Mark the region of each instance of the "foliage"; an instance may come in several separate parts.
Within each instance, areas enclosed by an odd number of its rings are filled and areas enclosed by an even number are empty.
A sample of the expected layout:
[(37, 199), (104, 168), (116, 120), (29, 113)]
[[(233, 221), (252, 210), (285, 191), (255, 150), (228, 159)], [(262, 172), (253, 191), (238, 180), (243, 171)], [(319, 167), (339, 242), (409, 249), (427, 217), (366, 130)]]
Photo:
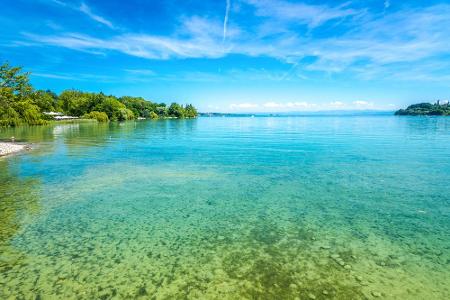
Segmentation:
[(46, 112), (55, 111), (59, 110), (58, 103), (58, 96), (54, 93), (50, 91), (37, 90), (32, 96), (35, 104), (39, 107), (40, 111)]
[(437, 103), (433, 104), (429, 103), (425, 103), (415, 104), (410, 106), (405, 109), (401, 109), (396, 112), (395, 115), (415, 115), (413, 116), (422, 115), (437, 116), (450, 115), (450, 104), (448, 103), (442, 104), (438, 101)]
[(150, 111), (149, 118), (152, 119), (158, 119), (159, 118), (158, 114), (156, 114), (153, 110), (151, 113)]
[(196, 109), (192, 104), (187, 104), (185, 108), (185, 117), (188, 118), (196, 118), (198, 114), (197, 110)]
[(38, 105), (40, 94), (35, 92), (29, 82), (28, 73), (24, 73), (20, 67), (12, 67), (7, 63), (0, 66), (0, 126), (16, 126), (23, 123), (33, 125), (40, 125), (46, 123)]
[(183, 107), (177, 103), (172, 103), (169, 108), (168, 111), (169, 116), (171, 117), (180, 118), (184, 118), (185, 116), (185, 111)]
[(99, 122), (108, 122), (109, 120), (108, 116), (105, 112), (91, 111), (91, 112), (84, 115), (83, 118), (88, 119), (94, 119), (98, 121)]
[(115, 121), (119, 120), (119, 118), (121, 114), (120, 110), (122, 110), (126, 108), (125, 106), (116, 99), (112, 97), (106, 97), (102, 102), (97, 105), (95, 109), (99, 111), (105, 112), (108, 116), (110, 120)]
[(120, 98), (102, 93), (89, 93), (76, 90), (64, 90), (59, 96), (50, 91), (34, 90), (29, 81), (29, 73), (23, 73), (21, 67), (12, 67), (7, 63), (0, 66), (0, 126), (17, 126), (21, 124), (38, 125), (46, 123), (46, 119), (51, 119), (43, 112), (59, 112), (71, 116), (96, 119), (100, 122), (110, 121), (122, 121), (131, 120), (139, 117), (155, 119), (171, 117), (176, 118), (195, 118), (198, 114), (194, 106), (190, 104), (184, 106), (174, 102), (168, 107), (163, 103), (150, 102), (140, 97), (125, 96)]
[(140, 97), (134, 97), (126, 96), (119, 98), (120, 102), (124, 104), (128, 109), (132, 110), (135, 116), (138, 117), (142, 117), (146, 118), (150, 117), (150, 113), (156, 111), (157, 104), (147, 101), (144, 99)]
[(120, 121), (132, 120), (135, 119), (134, 113), (130, 109), (124, 108), (123, 108), (119, 110), (118, 119)]
[(90, 110), (87, 108), (89, 107), (88, 100), (89, 102), (88, 94), (80, 91), (72, 90), (67, 90), (62, 92), (59, 96), (59, 100), (58, 102), (63, 111), (69, 115), (78, 117), (83, 115)]

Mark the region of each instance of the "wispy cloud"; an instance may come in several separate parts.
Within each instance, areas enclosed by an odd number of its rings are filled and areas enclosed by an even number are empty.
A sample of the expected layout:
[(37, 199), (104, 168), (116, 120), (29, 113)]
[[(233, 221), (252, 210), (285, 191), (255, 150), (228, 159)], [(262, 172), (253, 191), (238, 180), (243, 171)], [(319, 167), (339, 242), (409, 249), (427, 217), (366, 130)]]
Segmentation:
[(263, 107), (271, 109), (291, 109), (289, 110), (296, 109), (303, 109), (317, 107), (317, 105), (318, 104), (305, 102), (301, 102), (288, 102), (284, 103), (274, 102), (268, 102), (263, 105)]
[(125, 71), (130, 74), (146, 76), (155, 76), (156, 74), (157, 73), (151, 70), (145, 69), (126, 69)]
[(122, 82), (123, 80), (119, 78), (113, 76), (96, 74), (86, 74), (78, 73), (74, 74), (68, 73), (56, 73), (36, 72), (32, 72), (30, 76), (35, 77), (53, 79), (68, 81), (90, 81), (94, 80), (98, 82), (108, 83), (117, 82)]
[(219, 41), (222, 37), (222, 32), (220, 24), (197, 16), (192, 18), (184, 19), (181, 25), (177, 36), (171, 37), (143, 34), (126, 34), (113, 36), (107, 39), (101, 39), (88, 35), (77, 33), (68, 33), (60, 35), (40, 35), (28, 33), (24, 33), (24, 36), (38, 44), (56, 46), (82, 51), (93, 51), (97, 52), (104, 51), (118, 51), (133, 56), (150, 59), (159, 59), (163, 60), (173, 58), (217, 58), (225, 56), (226, 52)]
[(57, 0), (52, 0), (52, 2), (61, 6), (69, 8), (80, 12), (87, 16), (94, 21), (106, 26), (112, 29), (114, 29), (112, 22), (101, 16), (94, 13), (93, 12), (91, 8), (84, 2), (83, 2), (78, 6), (67, 3), (63, 1)]
[(90, 7), (83, 2), (80, 6), (79, 9), (79, 11), (83, 13), (93, 20), (97, 22), (107, 26), (111, 28), (114, 28), (113, 24), (109, 21), (103, 17), (93, 13)]
[(254, 103), (250, 102), (236, 103), (229, 105), (228, 110), (238, 112), (292, 112), (296, 111), (298, 112), (305, 111), (344, 110), (390, 110), (394, 107), (390, 104), (377, 106), (372, 102), (360, 100), (362, 101), (344, 102), (339, 101), (329, 102), (313, 102), (303, 101), (281, 102), (270, 101), (262, 104)]
[(67, 75), (54, 74), (50, 73), (43, 73), (35, 72), (31, 74), (31, 75), (35, 77), (49, 78), (52, 79), (71, 80), (79, 80), (79, 77)]
[(324, 5), (315, 5), (303, 3), (295, 3), (279, 0), (246, 0), (247, 3), (255, 7), (257, 16), (272, 18), (276, 18), (283, 21), (292, 21), (305, 24), (311, 27), (317, 27), (329, 21), (356, 15), (358, 11), (353, 9), (347, 8), (347, 3), (336, 7), (331, 7)]
[[(282, 81), (306, 72), (316, 72), (339, 73), (345, 71), (366, 75), (389, 71), (391, 66), (399, 67), (414, 64), (421, 64), (428, 59), (432, 59), (450, 53), (450, 41), (447, 28), (450, 28), (450, 5), (444, 4), (417, 9), (405, 9), (380, 16), (375, 14), (368, 14), (352, 8), (348, 3), (334, 7), (274, 0), (244, 0), (248, 6), (254, 7), (257, 23), (249, 26), (238, 27), (239, 22), (233, 22), (232, 28), (228, 21), (230, 4), (228, 0), (224, 20), (197, 16), (183, 17), (173, 34), (164, 36), (141, 33), (128, 33), (99, 38), (91, 35), (76, 33), (67, 33), (52, 35), (25, 34), (21, 45), (33, 45), (55, 46), (93, 53), (106, 53), (113, 51), (148, 59), (197, 58), (220, 58), (232, 54), (237, 54), (255, 57), (271, 57), (292, 65), (291, 69), (280, 76)], [(335, 21), (344, 22), (345, 29), (334, 35), (314, 36), (314, 32), (306, 34), (295, 26), (304, 25), (311, 28), (324, 27), (326, 22)], [(266, 31), (261, 35), (261, 28), (266, 24), (273, 24), (275, 18), (277, 22), (290, 22), (280, 34), (271, 35)], [(110, 22), (102, 18), (97, 21), (109, 27)], [(82, 10), (93, 17), (92, 11), (85, 6)], [(224, 49), (223, 40), (232, 37)], [(427, 71), (433, 73), (433, 69), (429, 67)]]
[(251, 103), (237, 103), (239, 104), (234, 103), (232, 104), (230, 104), (229, 108), (232, 110), (242, 110), (255, 109), (259, 107), (259, 104)]
[(355, 101), (351, 103), (356, 106), (358, 108), (369, 108), (374, 106), (374, 103), (372, 102), (357, 100), (359, 101)]
[(222, 42), (224, 42), (226, 38), (227, 34), (228, 21), (229, 17), (230, 8), (231, 4), (231, 0), (226, 0), (226, 10), (224, 19), (223, 28), (223, 37)]

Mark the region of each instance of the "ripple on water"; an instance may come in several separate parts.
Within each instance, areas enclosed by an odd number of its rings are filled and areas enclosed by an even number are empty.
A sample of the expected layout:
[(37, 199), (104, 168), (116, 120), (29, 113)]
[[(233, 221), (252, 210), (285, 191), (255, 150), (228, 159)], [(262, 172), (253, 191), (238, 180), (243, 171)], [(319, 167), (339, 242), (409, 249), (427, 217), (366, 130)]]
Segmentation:
[[(429, 140), (421, 142), (423, 128), (398, 122), (395, 133), (382, 135), (385, 125), (365, 120), (333, 120), (334, 127), (322, 120), (274, 120), (239, 121), (239, 122), (207, 120), (175, 128), (173, 124), (125, 126), (118, 128), (85, 129), (81, 124), (76, 131), (58, 132), (58, 138), (70, 139), (49, 155), (0, 161), (0, 215), (4, 221), (0, 226), (0, 298), (49, 299), (55, 298), (110, 299), (136, 298), (151, 299), (446, 299), (449, 294), (449, 258), (448, 185), (435, 179), (449, 179), (449, 162), (441, 159), (447, 153)], [(405, 148), (404, 143), (418, 147), (400, 157), (393, 154)], [(397, 142), (399, 135), (413, 131), (410, 142)], [(436, 147), (445, 152), (423, 162)], [(154, 145), (145, 138), (152, 131), (159, 143)], [(120, 146), (128, 137), (135, 150)], [(102, 134), (113, 137), (102, 145)], [(276, 134), (284, 126), (290, 129), (284, 134)], [(325, 134), (333, 131), (343, 134), (331, 137)], [(199, 141), (200, 145), (191, 145), (189, 137)], [(89, 143), (89, 135), (96, 133), (96, 140)], [(78, 145), (74, 151), (65, 151), (73, 145)], [(133, 130), (137, 130), (138, 138), (133, 139)], [(79, 135), (84, 139), (80, 144), (76, 142)], [(38, 177), (38, 170), (47, 170)], [(445, 136), (439, 135), (438, 145)]]

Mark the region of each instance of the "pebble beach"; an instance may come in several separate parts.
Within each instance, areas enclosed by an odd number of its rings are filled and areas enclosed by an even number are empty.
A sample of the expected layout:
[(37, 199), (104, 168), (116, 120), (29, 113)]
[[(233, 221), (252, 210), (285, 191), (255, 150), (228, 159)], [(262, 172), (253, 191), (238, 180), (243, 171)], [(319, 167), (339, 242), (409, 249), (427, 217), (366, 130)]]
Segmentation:
[(0, 142), (0, 156), (4, 156), (22, 151), (23, 150), (27, 147), (24, 145), (19, 144), (10, 142)]

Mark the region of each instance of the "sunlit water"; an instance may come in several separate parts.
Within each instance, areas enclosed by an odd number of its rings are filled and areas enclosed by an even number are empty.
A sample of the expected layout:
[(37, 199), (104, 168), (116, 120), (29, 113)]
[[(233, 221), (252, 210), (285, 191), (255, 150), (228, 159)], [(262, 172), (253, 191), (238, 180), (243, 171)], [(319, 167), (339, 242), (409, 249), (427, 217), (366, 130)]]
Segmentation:
[(104, 124), (86, 123), (15, 129), (0, 129), (0, 138), (14, 136), (19, 140), (32, 143), (34, 150), (0, 160), (0, 299), (261, 299), (450, 299), (450, 118), (403, 118), (387, 116), (360, 117), (226, 118), (201, 118), (196, 120), (147, 121)]

